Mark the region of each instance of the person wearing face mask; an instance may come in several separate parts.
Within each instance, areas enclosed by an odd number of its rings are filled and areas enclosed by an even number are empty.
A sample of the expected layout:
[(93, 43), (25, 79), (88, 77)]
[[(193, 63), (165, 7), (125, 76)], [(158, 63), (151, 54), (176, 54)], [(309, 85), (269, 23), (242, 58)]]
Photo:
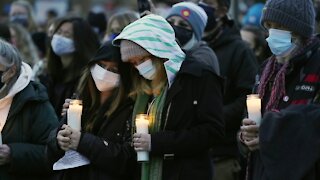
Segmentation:
[(208, 16), (208, 22), (202, 39), (207, 42), (209, 46), (216, 54), (219, 62), (220, 70), (220, 75), (225, 78), (224, 88), (225, 90), (223, 95), (224, 99), (223, 116), (226, 123), (226, 135), (224, 139), (213, 146), (211, 151), (215, 175), (214, 180), (236, 180), (240, 171), (240, 162), (239, 164), (240, 155), (236, 139), (243, 117), (245, 106), (246, 95), (250, 94), (255, 81), (255, 76), (258, 69), (258, 64), (253, 52), (247, 44), (241, 38), (239, 30), (233, 20), (229, 19), (227, 13), (230, 6), (230, 0), (201, 0), (198, 5), (204, 9)]
[(115, 45), (119, 45), (123, 61), (131, 64), (136, 68), (131, 72), (133, 87), (130, 94), (135, 100), (135, 104), (132, 117), (134, 121), (137, 114), (148, 114), (149, 120), (149, 134), (141, 133), (133, 133), (133, 144), (136, 151), (148, 151), (150, 156), (149, 162), (142, 163), (142, 175), (141, 179), (160, 180), (165, 179), (182, 179), (187, 180), (192, 179), (211, 180), (212, 176), (212, 170), (209, 153), (209, 149), (214, 141), (218, 141), (222, 138), (224, 125), (221, 114), (222, 108), (222, 80), (212, 69), (190, 56), (186, 56), (175, 40), (174, 30), (165, 19), (157, 15), (150, 14), (128, 25), (113, 42)]
[(131, 145), (131, 117), (133, 105), (133, 101), (128, 95), (130, 88), (130, 82), (129, 77), (130, 66), (121, 61), (119, 48), (113, 46), (110, 41), (102, 45), (88, 64), (83, 73), (76, 92), (83, 101), (82, 130), (78, 131), (66, 125), (66, 116), (63, 117), (60, 128), (52, 131), (51, 135), (48, 139), (48, 156), (51, 162), (55, 162), (64, 155), (64, 152), (68, 150), (75, 150), (90, 160), (90, 164), (75, 168), (57, 171), (53, 179), (63, 179), (74, 180), (78, 179), (95, 180), (117, 180), (134, 179), (133, 175), (136, 165), (135, 155), (134, 150)]
[(75, 91), (75, 88), (78, 82), (82, 69), (87, 63), (99, 46), (99, 41), (96, 35), (88, 23), (81, 18), (75, 17), (69, 17), (60, 20), (55, 29), (53, 35), (50, 48), (49, 49), (47, 61), (47, 74), (43, 74), (40, 78), (40, 81), (47, 87), (50, 100), (54, 107), (58, 116), (60, 116), (63, 103), (66, 98), (70, 98)]
[(175, 32), (176, 37), (181, 47), (187, 54), (192, 56), (207, 65), (213, 68), (216, 73), (220, 74), (219, 64), (216, 56), (214, 52), (208, 46), (205, 42), (201, 40), (207, 21), (207, 16), (205, 12), (202, 8), (191, 2), (184, 2), (180, 3), (174, 4), (171, 10), (166, 19), (170, 23), (173, 28)]
[(134, 11), (122, 11), (112, 15), (108, 20), (108, 23), (106, 32), (103, 39), (103, 42), (105, 42), (113, 40), (116, 36), (120, 34), (124, 27), (138, 19), (139, 19), (139, 13)]
[(35, 17), (32, 6), (28, 1), (22, 0), (16, 0), (18, 1), (14, 1), (11, 5), (9, 14), (10, 22), (13, 23), (17, 23), (21, 25), (27, 29), (29, 33), (37, 32), (37, 27), (35, 19)]
[(319, 131), (320, 123), (319, 119), (320, 87), (320, 50), (319, 52), (320, 42), (319, 37), (314, 36), (315, 14), (312, 0), (288, 0), (286, 1), (268, 0), (264, 8), (261, 20), (261, 24), (268, 30), (269, 34), (267, 41), (273, 55), (264, 63), (257, 77), (257, 81), (254, 90), (261, 97), (261, 106), (262, 116), (261, 123), (257, 124), (253, 119), (243, 119), (241, 130), (239, 134), (240, 146), (249, 159), (247, 178), (252, 180), (287, 179), (292, 179), (315, 180), (320, 178), (320, 157), (319, 142), (320, 136)]
[(9, 15), (9, 20), (11, 24), (18, 24), (24, 27), (31, 36), (33, 42), (36, 46), (36, 49), (34, 53), (36, 53), (42, 58), (43, 58), (46, 52), (45, 45), (46, 40), (46, 36), (45, 32), (43, 32), (39, 31), (38, 27), (34, 13), (34, 10), (31, 3), (29, 1), (23, 0), (15, 0), (11, 5)]
[(45, 180), (49, 179), (51, 170), (45, 158), (45, 144), (51, 130), (58, 126), (58, 120), (48, 98), (45, 87), (39, 83), (31, 81), (32, 71), (30, 66), (22, 61), (22, 58), (17, 50), (11, 44), (0, 39), (0, 130), (1, 134), (0, 139), (0, 174), (1, 180), (10, 180), (15, 179), (20, 180), (24, 179)]

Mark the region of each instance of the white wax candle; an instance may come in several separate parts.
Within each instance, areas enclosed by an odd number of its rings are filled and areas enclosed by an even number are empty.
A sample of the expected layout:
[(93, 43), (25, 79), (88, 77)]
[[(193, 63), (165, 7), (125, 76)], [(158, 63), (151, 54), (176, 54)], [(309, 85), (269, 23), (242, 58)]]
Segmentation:
[(247, 99), (246, 101), (248, 114), (248, 118), (256, 122), (257, 125), (260, 125), (262, 116), (261, 113), (261, 99), (260, 99), (258, 94), (250, 94), (252, 95), (247, 95)]
[[(136, 117), (135, 126), (136, 124), (136, 132), (139, 133), (148, 134), (148, 124), (149, 126), (148, 116), (145, 114), (138, 114)], [(140, 161), (149, 161), (149, 153), (146, 151), (137, 151), (137, 160)]]
[(82, 101), (80, 100), (71, 100), (70, 103), (69, 108), (67, 112), (67, 124), (72, 128), (80, 131), (81, 129), (81, 122), (82, 108)]

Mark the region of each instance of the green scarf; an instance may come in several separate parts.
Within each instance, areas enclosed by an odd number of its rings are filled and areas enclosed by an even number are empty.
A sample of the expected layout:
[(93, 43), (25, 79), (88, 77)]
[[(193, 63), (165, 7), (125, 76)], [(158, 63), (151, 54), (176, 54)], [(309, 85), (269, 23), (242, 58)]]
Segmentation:
[[(167, 88), (164, 88), (159, 96), (155, 97), (150, 105), (148, 109), (149, 119), (149, 134), (160, 131), (161, 121), (162, 111), (163, 109), (167, 91)], [(149, 162), (144, 162), (142, 163), (141, 172), (141, 180), (161, 180), (162, 178), (162, 158), (160, 157), (150, 157)], [(148, 105), (149, 96), (146, 94), (139, 94), (137, 97), (134, 108), (133, 113), (133, 118), (132, 116), (133, 123), (134, 125), (135, 118), (137, 114), (145, 113), (146, 108)]]

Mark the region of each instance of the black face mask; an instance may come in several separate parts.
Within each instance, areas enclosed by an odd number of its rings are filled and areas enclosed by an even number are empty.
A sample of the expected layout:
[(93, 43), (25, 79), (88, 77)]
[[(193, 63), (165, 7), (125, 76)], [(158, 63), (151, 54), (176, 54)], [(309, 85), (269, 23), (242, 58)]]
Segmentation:
[(213, 29), (217, 26), (217, 23), (215, 15), (215, 10), (216, 12), (215, 8), (212, 7), (204, 3), (200, 2), (198, 5), (203, 8), (206, 13), (208, 17), (207, 24), (205, 28), (205, 31), (209, 31)]
[(179, 42), (180, 46), (184, 46), (192, 37), (193, 33), (193, 31), (180, 27), (173, 25), (172, 26), (175, 32), (176, 37)]
[(2, 77), (4, 72), (2, 71), (0, 71), (0, 90), (4, 85), (4, 83), (2, 81)]
[(23, 14), (19, 14), (21, 15), (17, 15), (11, 16), (10, 21), (13, 23), (17, 23), (21, 25), (26, 28), (27, 28), (29, 24), (28, 23), (28, 16)]

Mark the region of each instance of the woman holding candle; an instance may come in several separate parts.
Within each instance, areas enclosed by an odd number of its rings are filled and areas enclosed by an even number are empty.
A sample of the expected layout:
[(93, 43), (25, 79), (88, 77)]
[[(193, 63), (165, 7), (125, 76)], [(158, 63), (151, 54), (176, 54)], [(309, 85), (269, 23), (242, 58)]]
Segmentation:
[(32, 69), (28, 64), (24, 63), (18, 51), (5, 41), (0, 40), (0, 125), (2, 143), (0, 146), (0, 180), (23, 179), (27, 179), (42, 180), (49, 179), (49, 174), (50, 170), (45, 157), (45, 144), (51, 130), (58, 126), (58, 120), (50, 103), (44, 86), (38, 83), (31, 81), (32, 73)]
[[(241, 147), (250, 152), (243, 152), (249, 155), (248, 178), (254, 180), (300, 179), (307, 180), (314, 180), (320, 178), (320, 155), (319, 144), (320, 134), (314, 132), (319, 132), (319, 107), (311, 104), (319, 104), (320, 86), (320, 53), (319, 49), (320, 45), (320, 41), (318, 37), (313, 35), (315, 22), (315, 16), (313, 4), (311, 0), (289, 0), (285, 1), (273, 0), (268, 0), (265, 6), (261, 20), (261, 24), (269, 31), (269, 37), (266, 39), (273, 54), (263, 65), (260, 74), (256, 77), (257, 81), (255, 90), (259, 95), (261, 99), (261, 108), (263, 116), (260, 127), (253, 119), (244, 119), (239, 136), (241, 143)], [(258, 107), (248, 105), (248, 112)]]
[[(61, 128), (52, 132), (52, 136), (49, 139), (48, 150), (51, 161), (55, 162), (64, 155), (64, 151), (75, 150), (90, 160), (90, 164), (83, 166), (65, 170), (57, 171), (55, 179), (66, 179), (70, 180), (74, 179), (111, 180), (120, 180), (133, 179), (133, 173), (136, 163), (134, 150), (131, 145), (131, 117), (133, 105), (133, 101), (128, 96), (130, 86), (129, 73), (129, 66), (123, 63), (120, 59), (120, 55), (119, 48), (112, 46), (110, 41), (101, 46), (94, 57), (87, 66), (81, 78), (77, 90), (83, 103), (83, 109), (81, 121), (81, 131), (77, 128), (72, 128), (66, 124), (66, 119), (62, 120), (64, 124)], [(76, 111), (76, 106), (74, 105), (73, 110)]]
[(210, 69), (205, 65), (189, 56), (185, 55), (175, 40), (174, 30), (166, 20), (159, 16), (155, 15), (147, 15), (127, 26), (114, 41), (114, 44), (120, 45), (122, 60), (131, 64), (135, 67), (132, 72), (133, 84), (133, 91), (129, 94), (136, 99), (133, 114), (133, 121), (137, 114), (148, 114), (149, 124), (149, 134), (145, 133), (135, 133), (133, 136), (133, 142), (136, 151), (148, 151), (150, 155), (149, 162), (142, 164), (141, 179), (147, 179), (152, 180), (161, 179), (165, 180), (176, 179), (186, 180), (191, 179), (212, 180), (212, 170), (209, 152), (210, 148), (214, 142), (220, 140), (223, 135), (224, 129), (224, 124), (222, 118), (222, 86), (221, 79)]

